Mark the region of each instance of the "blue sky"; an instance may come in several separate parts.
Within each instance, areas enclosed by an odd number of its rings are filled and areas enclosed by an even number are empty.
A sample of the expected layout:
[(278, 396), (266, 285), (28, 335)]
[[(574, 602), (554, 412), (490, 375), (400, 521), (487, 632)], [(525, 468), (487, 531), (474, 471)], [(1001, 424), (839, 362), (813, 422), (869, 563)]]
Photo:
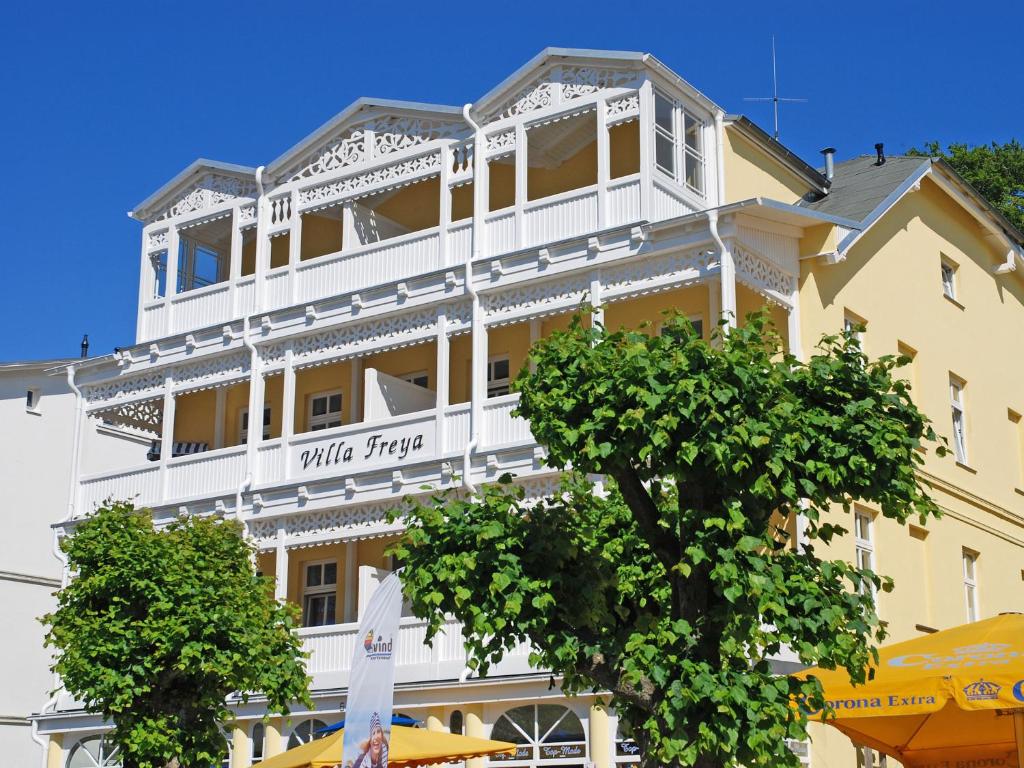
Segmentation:
[(719, 2), (715, 3), (539, 2), (439, 4), (391, 2), (179, 2), (171, 3), (11, 3), (0, 31), (0, 91), (4, 116), (0, 124), (8, 174), (0, 190), (0, 312), (3, 319), (0, 361), (77, 355), (81, 334), (88, 331), (94, 355), (134, 342), (140, 225), (124, 214), (198, 156), (251, 165), (266, 164), (361, 95), (455, 104), (473, 101), (547, 45), (650, 51), (727, 110), (743, 112), (770, 130), (770, 106), (742, 99), (770, 93), (770, 35), (777, 35), (780, 95), (810, 99), (782, 109), (782, 142), (814, 164), (821, 146), (836, 145), (839, 159), (870, 152), (878, 140), (893, 154), (931, 139), (975, 143), (1024, 137), (1024, 80), (1017, 52), (1024, 5), (1005, 1), (971, 5), (944, 0), (926, 3)]

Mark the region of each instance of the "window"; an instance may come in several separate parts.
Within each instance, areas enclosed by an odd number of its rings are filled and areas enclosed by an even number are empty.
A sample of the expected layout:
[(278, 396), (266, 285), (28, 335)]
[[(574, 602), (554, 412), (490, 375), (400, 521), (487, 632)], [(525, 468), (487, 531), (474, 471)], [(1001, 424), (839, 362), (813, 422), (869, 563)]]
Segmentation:
[(886, 768), (887, 764), (887, 759), (886, 755), (876, 752), (870, 748), (855, 744), (857, 755), (857, 768)]
[(250, 764), (258, 763), (264, 759), (264, 748), (265, 728), (263, 722), (258, 722), (253, 726), (251, 740), (251, 749)]
[(966, 423), (964, 405), (964, 390), (965, 382), (951, 375), (949, 380), (954, 452), (958, 463), (967, 464), (968, 458), (966, 443)]
[(152, 299), (158, 299), (166, 296), (167, 260), (167, 251), (166, 250), (151, 254), (150, 260), (153, 278), (153, 286)]
[(564, 706), (553, 704), (519, 706), (508, 710), (495, 721), (490, 738), (514, 743), (518, 746), (515, 755), (491, 756), (490, 762), (523, 762), (525, 766), (537, 760), (571, 765), (581, 768), (587, 758), (586, 737), (582, 723), (576, 714)]
[(853, 337), (859, 345), (863, 348), (864, 336), (866, 325), (866, 321), (851, 312), (846, 311), (844, 315), (843, 329), (845, 333)]
[(791, 752), (797, 756), (801, 766), (810, 766), (810, 740), (804, 740), (786, 739), (786, 746)]
[(71, 748), (67, 763), (67, 768), (120, 768), (121, 761), (118, 753), (119, 749), (114, 743), (109, 741), (103, 735), (94, 735), (82, 739)]
[[(248, 420), (249, 413), (247, 407), (240, 410), (239, 421), (239, 444), (244, 444), (248, 442)], [(265, 406), (263, 414), (263, 427), (262, 440), (268, 440), (270, 436), (271, 410), (270, 406)]]
[(337, 561), (325, 561), (305, 564), (305, 575), (303, 609), (303, 626), (323, 626), (335, 624), (335, 617), (337, 582)]
[(464, 721), (463, 714), (460, 710), (456, 710), (451, 713), (449, 721), (449, 732), (453, 734), (462, 735), (464, 727)]
[[(857, 568), (875, 572), (875, 553), (873, 539), (873, 523), (872, 516), (864, 511), (857, 510), (854, 517), (855, 551), (855, 564)], [(870, 589), (874, 597), (874, 589), (865, 585), (864, 589)]]
[(678, 183), (684, 184), (692, 191), (704, 196), (703, 122), (662, 93), (654, 91), (655, 109), (654, 134), (655, 150), (655, 164), (658, 169)]
[(956, 275), (957, 269), (957, 265), (953, 262), (943, 257), (941, 261), (940, 269), (942, 286), (944, 296), (954, 301), (958, 301), (957, 294)]
[(309, 431), (317, 431), (342, 426), (342, 394), (340, 390), (313, 394), (309, 399), (309, 411), (307, 417)]
[(405, 374), (400, 376), (399, 378), (407, 382), (423, 388), (429, 388), (429, 374), (425, 371), (420, 371), (418, 372)]
[(965, 548), (962, 552), (962, 562), (963, 578), (966, 612), (968, 622), (975, 622), (979, 619), (978, 600), (977, 569), (977, 562), (978, 554)]
[(510, 368), (508, 356), (497, 356), (489, 359), (487, 370), (487, 398), (503, 396), (510, 393)]
[(327, 727), (325, 722), (316, 718), (312, 718), (301, 722), (294, 728), (288, 739), (288, 749), (292, 749), (317, 739), (321, 738), (325, 735), (316, 731)]
[(179, 254), (177, 288), (179, 293), (211, 285), (226, 279), (226, 268), (227, 260), (224, 255), (211, 247), (185, 237), (181, 237), (179, 245)]

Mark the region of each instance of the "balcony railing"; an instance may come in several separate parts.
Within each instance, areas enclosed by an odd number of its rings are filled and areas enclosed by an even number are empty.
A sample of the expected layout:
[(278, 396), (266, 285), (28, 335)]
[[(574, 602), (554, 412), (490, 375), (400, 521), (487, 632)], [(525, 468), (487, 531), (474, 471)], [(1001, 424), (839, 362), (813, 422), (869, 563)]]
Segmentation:
[[(431, 645), (425, 645), (426, 623), (414, 618), (402, 618), (396, 646), (396, 682), (406, 682), (457, 678), (465, 667), (466, 658), (461, 633), (461, 624), (450, 619)], [(298, 629), (305, 650), (311, 654), (307, 662), (307, 672), (314, 677), (314, 684), (321, 687), (327, 685), (341, 687), (347, 685), (353, 653), (359, 641), (357, 623)], [(529, 671), (529, 647), (524, 645), (508, 655), (495, 667), (490, 670), (489, 675), (521, 674)]]
[[(257, 447), (253, 474), (257, 486), (341, 475), (345, 476), (421, 462), (435, 461), (461, 453), (469, 439), (470, 403), (447, 406), (439, 424), (435, 408), (371, 422), (359, 422), (331, 429), (262, 441)], [(136, 467), (84, 477), (79, 482), (79, 509), (88, 511), (107, 499), (133, 499), (138, 506), (157, 506), (188, 499), (209, 498), (234, 494), (247, 473), (247, 451), (244, 445), (170, 458), (163, 472), (159, 463), (149, 462)], [(482, 440), (480, 449), (533, 443), (527, 421), (511, 416), (520, 396), (513, 394), (487, 400), (483, 407)]]

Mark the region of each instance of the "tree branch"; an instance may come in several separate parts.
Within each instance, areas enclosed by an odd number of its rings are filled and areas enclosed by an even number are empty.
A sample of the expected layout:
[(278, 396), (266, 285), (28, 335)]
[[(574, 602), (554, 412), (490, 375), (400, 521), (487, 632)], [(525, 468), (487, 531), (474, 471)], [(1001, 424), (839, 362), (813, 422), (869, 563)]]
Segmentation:
[(653, 682), (644, 676), (638, 684), (634, 684), (622, 679), (621, 673), (614, 669), (606, 659), (603, 653), (598, 652), (578, 662), (576, 666), (578, 673), (595, 681), (618, 697), (647, 712), (653, 713), (656, 705), (656, 688)]
[(672, 536), (659, 525), (660, 515), (657, 507), (636, 471), (632, 466), (627, 463), (623, 465), (617, 464), (609, 468), (609, 474), (614, 478), (625, 501), (631, 510), (643, 536), (647, 541), (654, 553), (669, 572), (678, 563), (677, 544)]

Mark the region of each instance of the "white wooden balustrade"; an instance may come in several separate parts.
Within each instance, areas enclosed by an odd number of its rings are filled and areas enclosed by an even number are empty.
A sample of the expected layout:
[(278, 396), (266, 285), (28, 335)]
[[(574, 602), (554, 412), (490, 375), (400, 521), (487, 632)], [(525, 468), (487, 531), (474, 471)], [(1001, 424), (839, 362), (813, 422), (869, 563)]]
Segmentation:
[[(470, 403), (446, 406), (440, 426), (434, 409), (368, 422), (359, 422), (332, 429), (295, 435), (286, 441), (280, 438), (260, 442), (257, 447), (254, 471), (256, 485), (278, 483), (288, 480), (301, 483), (303, 479), (372, 471), (407, 463), (436, 461), (461, 453), (470, 436)], [(159, 463), (154, 462), (132, 468), (84, 477), (79, 483), (82, 509), (89, 510), (106, 499), (135, 499), (137, 504), (160, 505), (193, 498), (216, 497), (235, 493), (247, 473), (245, 445), (170, 458), (166, 463), (166, 479), (162, 486)], [(482, 447), (524, 444), (534, 442), (527, 422), (510, 414), (519, 401), (518, 393), (491, 399), (483, 405)]]
[(594, 231), (598, 228), (598, 195), (596, 185), (547, 197), (527, 203), (524, 209), (526, 247), (553, 242)]

